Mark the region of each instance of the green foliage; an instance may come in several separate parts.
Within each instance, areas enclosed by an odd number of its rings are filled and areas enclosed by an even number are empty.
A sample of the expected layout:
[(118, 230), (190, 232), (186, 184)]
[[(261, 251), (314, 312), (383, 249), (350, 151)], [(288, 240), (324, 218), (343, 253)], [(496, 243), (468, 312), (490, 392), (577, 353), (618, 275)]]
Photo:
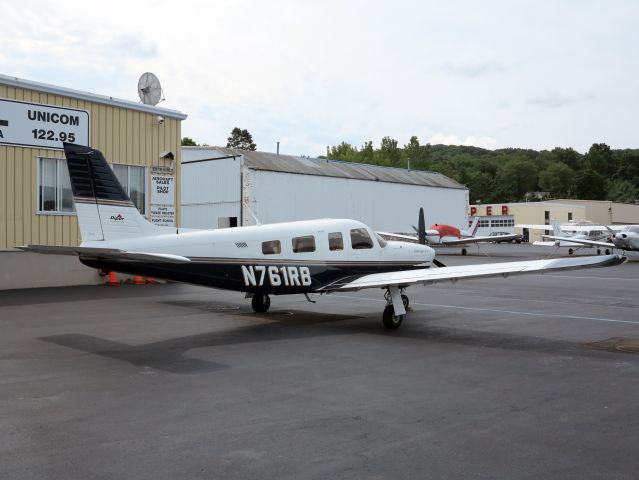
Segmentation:
[(608, 145), (601, 143), (593, 144), (587, 154), (583, 155), (571, 148), (556, 148), (539, 152), (534, 150), (514, 148), (491, 150), (470, 146), (436, 145), (421, 145), (417, 136), (412, 136), (407, 144), (400, 148), (397, 141), (388, 136), (383, 138), (379, 148), (375, 149), (369, 140), (359, 149), (345, 142), (330, 148), (329, 158), (355, 162), (407, 168), (410, 163), (410, 170), (432, 170), (446, 175), (468, 187), (471, 203), (479, 200), (483, 203), (518, 201), (523, 200), (527, 192), (547, 191), (554, 197), (593, 199), (606, 199), (631, 202), (639, 197), (639, 150), (612, 150)]
[(573, 170), (565, 164), (560, 162), (555, 162), (550, 164), (543, 170), (539, 174), (539, 190), (550, 192), (551, 195), (555, 197), (564, 197), (568, 195), (571, 190), (575, 175)]
[(617, 180), (610, 182), (607, 194), (607, 199), (617, 202), (627, 203), (631, 203), (638, 199), (639, 199), (639, 187), (628, 180)]
[(192, 139), (188, 137), (183, 137), (181, 141), (181, 146), (197, 146), (197, 143)]
[(257, 146), (253, 141), (252, 136), (246, 129), (242, 129), (235, 127), (232, 131), (230, 136), (227, 139), (227, 147), (230, 148), (255, 151)]
[(602, 175), (592, 170), (588, 169), (579, 172), (576, 176), (575, 180), (573, 193), (576, 198), (587, 200), (604, 200), (606, 196), (606, 180)]
[(509, 198), (516, 200), (522, 200), (526, 192), (535, 191), (537, 183), (537, 170), (536, 166), (532, 161), (521, 158), (521, 155), (517, 155), (514, 159), (508, 160), (500, 170), (498, 174), (498, 182), (504, 194)]

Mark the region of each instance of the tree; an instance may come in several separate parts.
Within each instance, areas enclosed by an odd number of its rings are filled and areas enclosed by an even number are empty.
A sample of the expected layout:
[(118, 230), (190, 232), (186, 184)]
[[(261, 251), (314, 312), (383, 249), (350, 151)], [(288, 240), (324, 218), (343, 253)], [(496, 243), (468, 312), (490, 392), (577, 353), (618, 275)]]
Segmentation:
[(181, 141), (181, 145), (184, 146), (197, 146), (197, 143), (192, 139), (188, 137), (183, 137)]
[(574, 177), (574, 171), (564, 163), (556, 162), (551, 164), (539, 173), (539, 186), (542, 191), (546, 191), (556, 196), (564, 196), (568, 194), (572, 185)]
[(245, 150), (249, 150), (256, 151), (256, 145), (253, 141), (252, 136), (246, 129), (242, 129), (235, 127), (232, 131), (230, 136), (227, 139), (227, 147), (230, 148)]
[(380, 152), (387, 163), (392, 166), (397, 166), (400, 164), (401, 152), (398, 146), (398, 141), (387, 136), (382, 138)]
[(347, 142), (343, 142), (337, 146), (332, 146), (329, 151), (328, 158), (338, 160), (344, 161), (357, 162), (357, 157), (358, 153), (357, 149)]
[(515, 159), (507, 162), (501, 169), (498, 175), (499, 179), (499, 183), (505, 194), (507, 196), (506, 201), (516, 201), (521, 200), (526, 192), (534, 191), (537, 185), (537, 171), (534, 163), (528, 160), (519, 159)]
[(626, 203), (632, 203), (639, 198), (639, 189), (631, 182), (627, 180), (616, 180), (611, 182), (609, 188), (608, 187), (607, 199), (612, 201)]
[(605, 199), (606, 193), (606, 182), (604, 177), (598, 173), (589, 169), (587, 169), (580, 172), (576, 175), (573, 192), (577, 199), (592, 200), (601, 200)]
[(614, 168), (611, 150), (607, 144), (603, 143), (596, 144), (595, 142), (591, 147), (585, 157), (585, 167), (591, 170), (602, 175), (607, 175), (615, 172), (615, 168)]

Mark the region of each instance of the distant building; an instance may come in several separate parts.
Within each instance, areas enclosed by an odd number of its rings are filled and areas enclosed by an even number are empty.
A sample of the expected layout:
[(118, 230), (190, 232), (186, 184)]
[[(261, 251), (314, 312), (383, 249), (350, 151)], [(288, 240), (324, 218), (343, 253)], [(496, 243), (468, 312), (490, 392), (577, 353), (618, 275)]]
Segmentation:
[(528, 234), (530, 242), (541, 240), (542, 231), (531, 231), (527, 232), (515, 231), (515, 224), (550, 224), (551, 220), (556, 219), (562, 223), (581, 221), (588, 221), (598, 224), (639, 224), (639, 205), (618, 203), (606, 201), (562, 199), (537, 202), (509, 203), (500, 204), (470, 205), (469, 212), (470, 222), (475, 217), (479, 217), (478, 235), (488, 234), (494, 231), (502, 231)]
[(321, 159), (315, 159), (270, 153), (238, 150), (219, 147), (182, 147), (182, 188), (181, 202), (183, 226), (195, 228), (213, 228), (255, 224), (253, 213), (262, 224), (316, 218), (354, 218), (367, 224), (373, 229), (399, 233), (412, 233), (412, 225), (416, 225), (419, 208), (424, 206), (427, 223), (447, 223), (463, 227), (467, 220), (468, 188), (439, 173), (410, 170)]

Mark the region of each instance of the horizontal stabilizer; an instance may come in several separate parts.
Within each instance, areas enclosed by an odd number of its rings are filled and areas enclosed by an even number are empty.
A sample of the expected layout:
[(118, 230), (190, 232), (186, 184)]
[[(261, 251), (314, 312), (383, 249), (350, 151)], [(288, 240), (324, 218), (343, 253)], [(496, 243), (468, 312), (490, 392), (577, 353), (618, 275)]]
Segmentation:
[(81, 257), (102, 258), (106, 259), (137, 262), (160, 263), (189, 263), (191, 259), (178, 255), (147, 252), (136, 252), (107, 248), (78, 247), (58, 246), (36, 245), (29, 245), (25, 246), (15, 247), (21, 250), (44, 254), (71, 255), (77, 255)]

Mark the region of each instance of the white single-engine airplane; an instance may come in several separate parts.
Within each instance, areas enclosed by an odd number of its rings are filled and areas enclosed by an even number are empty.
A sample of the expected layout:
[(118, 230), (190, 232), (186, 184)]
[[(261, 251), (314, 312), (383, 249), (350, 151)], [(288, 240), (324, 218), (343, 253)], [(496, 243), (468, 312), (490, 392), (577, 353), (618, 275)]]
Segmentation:
[(560, 241), (567, 240), (574, 245), (590, 247), (597, 247), (597, 252), (600, 253), (601, 249), (605, 249), (606, 254), (610, 253), (611, 249), (617, 248), (625, 252), (630, 251), (639, 251), (639, 226), (635, 225), (622, 226), (622, 230), (617, 229), (621, 226), (616, 226), (616, 230), (608, 226), (604, 226), (607, 230), (609, 241), (597, 240), (593, 240), (586, 238), (582, 238), (578, 235), (567, 237), (561, 237), (546, 235), (543, 237)]
[(580, 223), (560, 225), (558, 221), (553, 219), (550, 225), (516, 225), (516, 227), (548, 231), (552, 230), (552, 235), (544, 234), (541, 236), (545, 239), (550, 239), (550, 241), (535, 241), (532, 245), (563, 247), (568, 248), (569, 255), (572, 255), (577, 249), (597, 247), (597, 255), (601, 254), (603, 248), (606, 255), (610, 254), (615, 245), (605, 241), (610, 235), (616, 233), (608, 226), (595, 225), (591, 223)]
[(296, 294), (309, 294), (377, 288), (385, 290), (386, 306), (383, 313), (383, 324), (387, 329), (400, 328), (409, 301), (404, 291), (407, 286), (473, 277), (503, 276), (553, 270), (611, 266), (623, 263), (626, 259), (622, 256), (588, 257), (446, 267), (436, 260), (434, 250), (423, 244), (384, 240), (365, 225), (355, 220), (339, 219), (325, 219), (212, 230), (182, 231), (178, 228), (153, 226), (140, 214), (128, 197), (100, 151), (86, 146), (65, 143), (64, 148), (83, 242), (77, 247), (43, 246), (31, 245), (18, 248), (42, 253), (78, 255), (83, 264), (100, 269), (154, 277), (243, 292), (252, 298), (252, 307), (257, 312), (266, 312), (270, 305), (269, 295)]

